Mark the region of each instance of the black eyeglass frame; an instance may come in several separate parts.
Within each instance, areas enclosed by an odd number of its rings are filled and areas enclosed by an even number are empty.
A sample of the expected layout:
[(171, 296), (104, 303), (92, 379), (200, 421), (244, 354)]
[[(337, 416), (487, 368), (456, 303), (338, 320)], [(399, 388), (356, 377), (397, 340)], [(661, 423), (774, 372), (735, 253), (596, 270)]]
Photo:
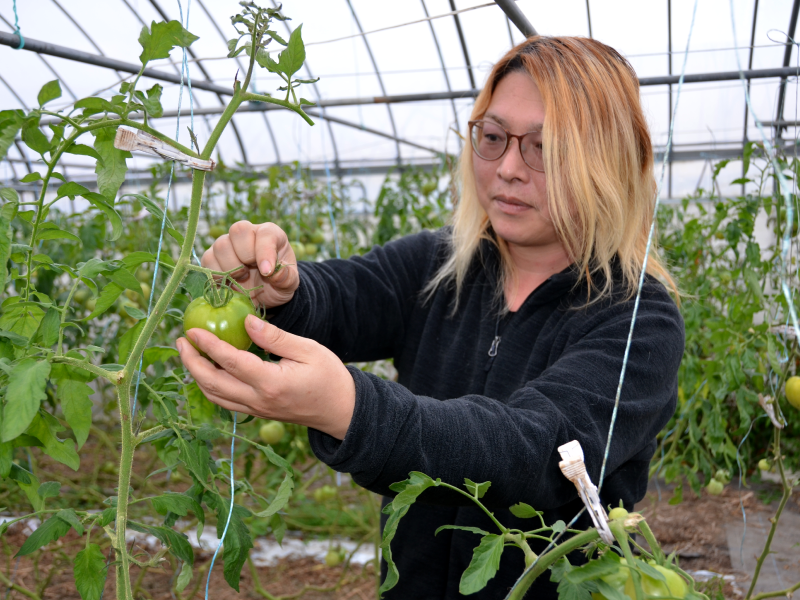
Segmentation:
[[(538, 133), (542, 131), (541, 129), (535, 129), (519, 135), (511, 133), (503, 127), (494, 121), (478, 120), (468, 121), (470, 143), (475, 154), (481, 159), (489, 161), (493, 161), (501, 159), (506, 153), (510, 145), (511, 139), (516, 138), (520, 149), (520, 154), (525, 164), (533, 170), (541, 173), (545, 172), (544, 166), (540, 169), (534, 167), (528, 163), (522, 151), (522, 139), (526, 136), (532, 133)], [(474, 137), (473, 131), (475, 126), (484, 123), (490, 123), (501, 129), (506, 134), (506, 143), (504, 148), (500, 155), (492, 159), (482, 156), (477, 150), (473, 141)]]

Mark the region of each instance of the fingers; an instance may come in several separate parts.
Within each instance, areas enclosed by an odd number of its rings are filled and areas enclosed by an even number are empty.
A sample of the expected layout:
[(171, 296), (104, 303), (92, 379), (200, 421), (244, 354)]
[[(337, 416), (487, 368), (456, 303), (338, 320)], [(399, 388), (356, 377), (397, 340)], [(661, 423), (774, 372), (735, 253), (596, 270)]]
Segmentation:
[(210, 361), (205, 358), (187, 341), (183, 339), (179, 339), (176, 344), (180, 353), (181, 361), (193, 376), (208, 399), (228, 409), (253, 414), (253, 407), (229, 400), (229, 398), (244, 400), (253, 395), (253, 391), (251, 387), (224, 370), (218, 369)]
[(267, 223), (259, 226), (254, 233), (255, 237), (255, 259), (259, 272), (265, 277), (271, 276), (279, 260), (279, 255), (288, 245), (288, 239), (284, 231), (273, 223)]
[(247, 331), (252, 341), (265, 350), (289, 360), (306, 364), (310, 362), (312, 358), (322, 347), (316, 342), (310, 339), (291, 334), (252, 315), (248, 315), (245, 322)]
[[(276, 367), (270, 363), (262, 360), (250, 352), (242, 351), (219, 339), (216, 335), (201, 329), (190, 329), (186, 335), (225, 372), (241, 383), (246, 384), (248, 388), (259, 387)], [(221, 387), (223, 397), (240, 399), (239, 395), (223, 387)], [(211, 366), (215, 374), (221, 374), (220, 370)]]

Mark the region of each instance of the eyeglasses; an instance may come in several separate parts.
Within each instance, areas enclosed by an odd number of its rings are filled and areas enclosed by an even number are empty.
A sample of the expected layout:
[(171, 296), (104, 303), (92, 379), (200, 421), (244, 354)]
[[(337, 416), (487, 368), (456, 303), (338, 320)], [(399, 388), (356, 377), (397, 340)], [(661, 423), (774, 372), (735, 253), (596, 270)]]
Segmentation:
[(473, 150), (480, 158), (489, 161), (498, 160), (505, 154), (510, 144), (511, 138), (517, 138), (519, 143), (521, 155), (525, 164), (535, 171), (544, 172), (542, 136), (542, 131), (533, 131), (520, 135), (512, 134), (494, 122), (481, 120), (469, 121), (470, 133)]

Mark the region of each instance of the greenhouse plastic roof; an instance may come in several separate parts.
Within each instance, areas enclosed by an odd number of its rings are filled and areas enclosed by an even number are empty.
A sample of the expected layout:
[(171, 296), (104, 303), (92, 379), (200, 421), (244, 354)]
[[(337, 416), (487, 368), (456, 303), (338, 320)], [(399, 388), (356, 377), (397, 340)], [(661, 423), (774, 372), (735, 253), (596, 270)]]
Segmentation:
[[(494, 61), (524, 37), (496, 3), (474, 0), (285, 0), (282, 12), (292, 20), (276, 26), (282, 36), (301, 24), (308, 57), (304, 74), (320, 81), (304, 87), (303, 96), (324, 105), (309, 109), (318, 125), (309, 127), (288, 110), (238, 113), (220, 142), (219, 155), (227, 164), (242, 163), (255, 167), (294, 161), (318, 170), (350, 174), (381, 172), (396, 164), (431, 164), (439, 152), (457, 153), (473, 101), (471, 90), (481, 87)], [(25, 38), (131, 63), (138, 63), (140, 28), (154, 20), (181, 19), (199, 39), (191, 46), (189, 69), (192, 83), (209, 82), (229, 89), (246, 58), (226, 59), (226, 40), (235, 36), (229, 18), (240, 9), (237, 0), (43, 0), (17, 1), (19, 29)], [(539, 34), (591, 36), (616, 48), (629, 59), (641, 79), (680, 74), (691, 25), (694, 0), (520, 0), (516, 5)], [(662, 195), (677, 196), (691, 191), (709, 175), (708, 160), (740, 153), (744, 140), (761, 140), (752, 116), (746, 118), (743, 84), (738, 80), (685, 83), (678, 101), (676, 85), (643, 85), (641, 93), (656, 149), (666, 147), (671, 110), (677, 105), (673, 144), (674, 164)], [(794, 36), (799, 0), (733, 0), (733, 16), (728, 0), (699, 1), (686, 62), (686, 74), (738, 71), (737, 52), (743, 69), (771, 69), (798, 65), (797, 48), (787, 44), (787, 34)], [(100, 92), (109, 97), (131, 74), (2, 45), (0, 68), (0, 108), (31, 108), (42, 84), (58, 77), (65, 94), (49, 108)], [(206, 137), (226, 97), (195, 87), (180, 100), (180, 84), (157, 81), (165, 86), (162, 102), (168, 117), (157, 120), (154, 126), (187, 142), (191, 107), (195, 111), (193, 128), (202, 142)], [(775, 120), (797, 121), (797, 77), (787, 79), (783, 115), (778, 114), (781, 78), (755, 78), (749, 82), (753, 106), (769, 137), (776, 135)], [(11, 149), (0, 178), (19, 179), (31, 168), (41, 170), (20, 146)], [(278, 78), (259, 68), (253, 83), (257, 92), (276, 92)], [(176, 47), (170, 58), (149, 65), (165, 73), (179, 74), (182, 52)], [(11, 0), (1, 0), (0, 30), (13, 34), (15, 18)], [(387, 102), (374, 101), (379, 98), (452, 92), (457, 98)], [(69, 157), (70, 177), (87, 170), (80, 157)], [(145, 169), (152, 160), (140, 154), (129, 162), (132, 169)], [(785, 140), (795, 138), (792, 126), (781, 133)], [(144, 77), (140, 89), (158, 82)], [(180, 127), (175, 116), (180, 104)]]

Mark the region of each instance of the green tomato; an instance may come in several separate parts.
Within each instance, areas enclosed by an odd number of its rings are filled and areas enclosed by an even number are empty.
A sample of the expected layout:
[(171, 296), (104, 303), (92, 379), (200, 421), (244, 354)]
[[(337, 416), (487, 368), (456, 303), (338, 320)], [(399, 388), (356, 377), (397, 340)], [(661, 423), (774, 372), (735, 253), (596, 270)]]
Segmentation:
[(209, 234), (215, 239), (216, 239), (227, 233), (227, 229), (221, 225), (212, 225), (209, 230)]
[(312, 257), (317, 254), (318, 250), (319, 250), (317, 245), (313, 243), (306, 243), (304, 247), (305, 251), (305, 254), (310, 257)]
[[(684, 598), (687, 594), (687, 587), (685, 582), (682, 577), (675, 572), (665, 567), (658, 565), (651, 565), (663, 575), (666, 581), (661, 581), (644, 574), (641, 574), (642, 589), (648, 598), (661, 598), (665, 597), (680, 598)], [(631, 598), (636, 598), (635, 589), (632, 577), (628, 577), (624, 587), (624, 593)]]
[(717, 496), (721, 494), (724, 488), (724, 484), (718, 480), (712, 478), (707, 485), (705, 489), (711, 495)]
[(313, 495), (316, 502), (323, 503), (336, 497), (337, 495), (337, 491), (335, 487), (326, 484), (321, 487), (314, 490)]
[(796, 376), (792, 376), (786, 381), (785, 390), (786, 398), (793, 407), (800, 410), (800, 377)]
[(330, 548), (327, 553), (325, 557), (325, 562), (328, 567), (335, 567), (339, 565), (343, 560), (342, 551), (335, 548)]
[(725, 469), (721, 469), (716, 471), (714, 478), (715, 479), (724, 485), (730, 483), (731, 479), (731, 475), (729, 470)]
[(310, 236), (310, 241), (315, 244), (322, 244), (325, 240), (323, 232), (319, 230), (315, 230)]
[[(225, 305), (215, 308), (203, 297), (195, 298), (184, 311), (184, 333), (193, 328), (200, 328), (215, 334), (220, 339), (240, 350), (248, 350), (252, 342), (245, 328), (245, 320), (247, 316), (256, 314), (250, 299), (240, 293), (234, 293)], [(191, 339), (187, 338), (193, 346), (197, 348)], [(204, 357), (208, 358), (205, 353), (201, 352)]]
[(770, 471), (771, 467), (770, 461), (766, 459), (760, 459), (758, 463), (758, 469), (761, 471)]
[(626, 519), (629, 515), (628, 511), (622, 507), (616, 507), (611, 510), (608, 514), (609, 520), (613, 520), (618, 519), (622, 520)]
[(294, 252), (296, 260), (302, 260), (306, 254), (305, 250), (305, 246), (302, 242), (291, 241), (290, 244)]
[(285, 426), (280, 421), (268, 421), (261, 425), (259, 432), (259, 438), (265, 443), (271, 445), (276, 445), (281, 441), (285, 434)]

